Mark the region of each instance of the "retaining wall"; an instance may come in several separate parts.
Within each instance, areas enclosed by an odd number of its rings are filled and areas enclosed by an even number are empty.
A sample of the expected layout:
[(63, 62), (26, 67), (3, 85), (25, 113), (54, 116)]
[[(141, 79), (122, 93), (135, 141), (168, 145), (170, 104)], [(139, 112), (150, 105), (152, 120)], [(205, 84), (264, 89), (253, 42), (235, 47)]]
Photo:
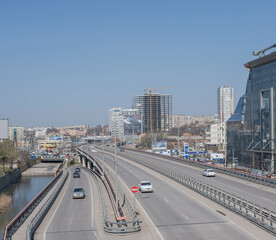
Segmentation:
[(21, 179), (21, 173), (30, 167), (39, 162), (41, 162), (40, 161), (39, 157), (38, 159), (29, 159), (26, 164), (25, 164), (3, 176), (0, 179), (0, 192), (1, 192), (5, 189), (9, 187), (10, 185), (15, 183), (18, 182), (19, 179)]
[(12, 171), (5, 175), (0, 178), (0, 192), (11, 185), (12, 184), (17, 182), (21, 177), (21, 173), (19, 169), (16, 169)]

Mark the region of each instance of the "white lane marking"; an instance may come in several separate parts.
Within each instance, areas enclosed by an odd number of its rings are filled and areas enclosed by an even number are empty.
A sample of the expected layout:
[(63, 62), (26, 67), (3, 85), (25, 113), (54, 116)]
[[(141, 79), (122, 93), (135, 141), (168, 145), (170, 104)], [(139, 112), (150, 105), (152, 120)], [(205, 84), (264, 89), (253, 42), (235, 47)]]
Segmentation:
[(91, 181), (91, 176), (87, 174), (89, 173), (85, 172), (86, 177), (87, 176), (91, 191), (90, 192), (91, 204), (92, 202), (91, 213), (92, 219), (91, 221), (92, 231), (95, 237), (99, 240), (100, 240), (98, 236), (94, 230), (93, 231), (94, 221), (94, 208), (93, 193), (92, 195), (93, 189)]
[[(137, 202), (139, 206), (142, 210), (147, 218), (148, 218), (151, 224), (152, 224), (160, 238), (160, 240), (164, 240), (164, 239), (160, 232), (153, 222), (150, 218), (149, 216), (144, 209), (138, 200), (137, 198), (136, 200), (136, 204)], [(133, 193), (131, 191), (121, 178), (119, 177), (120, 178), (122, 183), (125, 185), (126, 189), (128, 189), (128, 190), (133, 197)]]
[(182, 212), (182, 216), (186, 219), (188, 219), (188, 217), (184, 214)]
[(43, 233), (43, 240), (46, 240), (46, 235), (48, 228), (54, 217), (57, 211), (58, 210), (61, 203), (64, 197), (65, 193), (66, 193), (69, 186), (69, 183), (72, 177), (71, 178), (71, 174), (70, 171), (68, 171), (70, 179), (67, 183), (66, 189), (63, 194), (58, 204), (53, 213), (46, 226)]

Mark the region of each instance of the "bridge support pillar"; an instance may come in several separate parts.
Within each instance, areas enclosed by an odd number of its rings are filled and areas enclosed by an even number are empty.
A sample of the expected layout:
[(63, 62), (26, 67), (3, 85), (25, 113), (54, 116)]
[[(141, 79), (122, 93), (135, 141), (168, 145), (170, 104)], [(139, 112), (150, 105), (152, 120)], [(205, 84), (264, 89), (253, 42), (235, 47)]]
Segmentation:
[(86, 167), (87, 163), (86, 165), (87, 159), (85, 156), (82, 156), (82, 163), (83, 167)]
[(92, 163), (89, 159), (88, 161), (88, 168), (91, 169), (92, 169)]
[(78, 155), (77, 161), (79, 162), (77, 163), (82, 163), (82, 155)]

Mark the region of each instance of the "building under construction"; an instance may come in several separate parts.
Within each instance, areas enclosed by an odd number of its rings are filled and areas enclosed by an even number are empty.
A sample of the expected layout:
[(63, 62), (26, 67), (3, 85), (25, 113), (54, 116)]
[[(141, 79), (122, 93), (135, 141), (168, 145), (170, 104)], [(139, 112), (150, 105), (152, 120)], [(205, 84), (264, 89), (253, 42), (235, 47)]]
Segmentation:
[(172, 95), (170, 94), (151, 93), (151, 90), (150, 93), (146, 93), (143, 95), (133, 97), (133, 108), (139, 109), (139, 112), (141, 116), (142, 124), (142, 133), (150, 132), (154, 132), (167, 131), (172, 127)]

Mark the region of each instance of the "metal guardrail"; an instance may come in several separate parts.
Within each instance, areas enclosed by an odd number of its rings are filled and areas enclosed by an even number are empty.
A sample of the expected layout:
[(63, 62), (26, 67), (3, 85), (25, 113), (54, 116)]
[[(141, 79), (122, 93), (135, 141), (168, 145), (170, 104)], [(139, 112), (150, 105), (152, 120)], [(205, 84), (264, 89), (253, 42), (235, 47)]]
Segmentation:
[[(106, 184), (100, 174), (95, 171), (86, 168), (86, 169), (95, 179), (97, 183), (101, 198), (102, 205), (102, 209), (104, 230), (109, 233), (130, 233), (142, 230), (141, 229), (140, 222), (135, 214), (134, 220), (130, 221), (110, 221), (108, 218), (106, 211), (106, 207), (102, 191), (98, 179), (101, 179), (105, 186), (107, 188)], [(129, 206), (130, 204), (127, 198), (126, 197), (125, 201), (126, 201)]]
[(172, 160), (178, 162), (195, 166), (202, 168), (210, 168), (214, 169), (218, 172), (244, 179), (245, 180), (264, 185), (269, 187), (276, 188), (276, 179), (273, 179), (248, 173), (246, 173), (242, 171), (220, 167), (214, 166), (209, 164), (205, 164), (203, 163), (176, 157), (159, 154), (139, 150), (129, 149), (130, 148), (126, 149), (129, 150), (134, 151), (162, 158)]
[(47, 213), (53, 204), (61, 190), (68, 176), (68, 171), (66, 168), (65, 174), (63, 170), (63, 172), (62, 176), (58, 185), (51, 195), (45, 203), (40, 209), (38, 212), (30, 222), (27, 227), (26, 234), (26, 240), (32, 240), (35, 232), (44, 218)]
[(56, 177), (52, 179), (52, 181), (45, 186), (28, 204), (24, 207), (10, 223), (6, 226), (5, 231), (3, 236), (3, 240), (8, 240), (12, 239), (12, 236), (19, 228), (33, 211), (35, 208), (48, 193), (60, 177), (62, 172), (63, 171), (59, 171), (56, 176)]
[[(113, 233), (127, 233), (139, 231), (141, 230), (140, 223), (137, 216), (130, 203), (124, 192), (122, 190), (119, 184), (118, 183), (118, 187), (119, 193), (120, 193), (122, 198), (127, 205), (128, 208), (132, 215), (133, 220), (129, 221), (126, 221), (126, 218), (124, 214), (122, 205), (118, 202), (119, 208), (119, 212), (120, 216), (117, 215), (117, 211), (115, 207), (115, 203), (116, 193), (114, 189), (112, 182), (115, 183), (113, 176), (108, 170), (107, 166), (105, 166), (105, 172), (104, 176), (102, 176), (97, 172), (90, 169), (89, 169), (92, 174), (96, 174), (102, 181), (105, 186), (109, 196), (112, 205), (114, 210), (115, 217), (117, 221), (112, 221), (108, 220), (107, 215), (104, 215), (104, 229), (106, 232)], [(102, 170), (103, 168), (102, 167), (104, 163), (99, 159), (95, 157), (93, 157), (79, 149), (78, 148), (78, 152), (83, 155), (84, 155), (89, 158), (96, 162), (98, 167)], [(111, 182), (109, 178), (111, 177), (114, 180)], [(104, 202), (102, 202), (103, 206), (104, 209), (105, 207)], [(106, 210), (103, 211), (106, 213)]]
[(208, 184), (206, 184), (200, 181), (171, 169), (163, 167), (160, 167), (160, 165), (154, 164), (144, 160), (138, 160), (134, 158), (129, 159), (143, 165), (172, 179), (209, 198), (235, 212), (249, 220), (253, 222), (258, 226), (275, 235), (276, 235), (276, 213), (259, 205), (253, 203), (247, 200), (241, 198), (237, 196)]

